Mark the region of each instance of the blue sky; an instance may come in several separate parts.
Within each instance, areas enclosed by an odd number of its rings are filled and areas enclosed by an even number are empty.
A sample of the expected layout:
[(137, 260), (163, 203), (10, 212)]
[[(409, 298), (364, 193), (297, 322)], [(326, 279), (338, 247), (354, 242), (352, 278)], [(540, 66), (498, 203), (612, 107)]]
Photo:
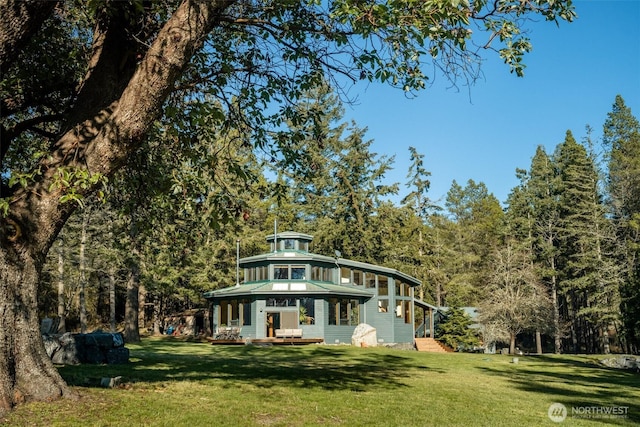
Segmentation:
[(366, 137), (373, 140), (372, 150), (378, 154), (395, 155), (395, 169), (387, 174), (387, 183), (400, 182), (401, 198), (407, 191), (405, 186), (409, 160), (409, 146), (414, 146), (424, 157), (426, 169), (431, 172), (430, 198), (442, 203), (454, 179), (463, 186), (469, 179), (484, 183), (501, 202), (505, 201), (511, 189), (518, 184), (515, 173), (516, 168), (528, 169), (537, 146), (542, 144), (550, 154), (563, 139), (568, 129), (579, 142), (585, 137), (587, 124), (593, 128), (592, 138), (599, 144), (603, 124), (617, 94), (621, 95), (636, 117), (640, 118), (640, 0), (582, 1), (575, 2), (578, 19), (572, 23), (555, 24), (542, 21), (527, 24), (533, 49), (524, 60), (527, 66), (524, 78), (515, 77), (496, 55), (486, 52), (483, 68), (484, 78), (470, 88), (451, 89), (443, 77), (438, 75), (435, 83), (415, 99), (407, 99), (401, 91), (378, 84), (358, 85), (350, 94), (357, 93), (357, 104), (346, 106), (346, 119), (353, 119), (359, 127), (368, 129)]

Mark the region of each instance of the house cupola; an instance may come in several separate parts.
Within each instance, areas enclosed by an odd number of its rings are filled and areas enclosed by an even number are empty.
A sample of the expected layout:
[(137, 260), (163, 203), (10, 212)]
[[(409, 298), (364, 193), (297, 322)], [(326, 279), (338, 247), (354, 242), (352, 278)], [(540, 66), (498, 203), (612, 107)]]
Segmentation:
[(302, 252), (309, 252), (309, 243), (313, 240), (313, 236), (302, 233), (288, 231), (279, 233), (268, 235), (266, 238), (270, 245), (272, 252), (282, 252), (286, 251), (291, 252), (295, 251)]

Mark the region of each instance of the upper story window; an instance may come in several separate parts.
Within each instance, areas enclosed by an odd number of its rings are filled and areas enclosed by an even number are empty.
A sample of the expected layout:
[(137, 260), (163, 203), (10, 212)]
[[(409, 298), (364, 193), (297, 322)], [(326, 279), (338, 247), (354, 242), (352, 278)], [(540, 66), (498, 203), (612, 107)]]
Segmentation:
[(368, 273), (366, 277), (366, 287), (368, 288), (375, 289), (376, 287), (376, 275), (374, 274)]
[(287, 265), (275, 265), (274, 268), (274, 280), (284, 280), (289, 279), (289, 266)]
[(296, 280), (304, 280), (306, 277), (306, 268), (303, 266), (291, 266), (291, 279)]
[(267, 242), (270, 242), (271, 252), (294, 251), (308, 252), (309, 248), (309, 243), (312, 239), (312, 236), (301, 233), (291, 232), (285, 232), (274, 235), (267, 236)]
[(296, 307), (297, 303), (295, 298), (267, 298), (266, 302), (266, 306), (269, 307)]
[(388, 277), (384, 276), (378, 275), (378, 295), (387, 295), (389, 294), (388, 289)]
[(290, 279), (295, 280), (306, 280), (306, 267), (303, 265), (274, 265), (274, 280), (286, 280)]
[(411, 286), (403, 281), (397, 280), (395, 282), (395, 294), (396, 296), (407, 297), (411, 297)]
[(398, 296), (404, 296), (404, 283), (398, 280), (395, 280), (395, 295)]
[(345, 267), (341, 267), (340, 270), (341, 274), (341, 278), (340, 283), (342, 284), (346, 284), (351, 283), (351, 269)]
[(244, 279), (246, 282), (259, 281), (268, 280), (268, 266), (258, 266), (256, 267), (244, 268)]
[(411, 288), (407, 283), (403, 283), (403, 295), (408, 297), (411, 296)]
[(358, 270), (353, 270), (353, 284), (359, 286), (363, 286), (364, 284), (365, 276), (363, 272)]
[(317, 266), (311, 266), (311, 280), (330, 282), (333, 282), (332, 275), (333, 270), (332, 268)]

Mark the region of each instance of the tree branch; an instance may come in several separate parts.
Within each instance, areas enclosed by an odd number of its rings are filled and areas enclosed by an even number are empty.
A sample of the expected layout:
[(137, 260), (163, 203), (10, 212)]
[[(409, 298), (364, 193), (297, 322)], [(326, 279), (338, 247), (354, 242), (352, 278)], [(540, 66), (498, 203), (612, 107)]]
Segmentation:
[[(80, 93), (87, 98), (78, 102), (86, 109), (84, 120), (82, 113), (76, 110), (67, 124), (67, 130), (55, 144), (51, 156), (42, 159), (40, 165), (41, 174), (33, 184), (26, 188), (17, 188), (10, 209), (13, 218), (20, 224), (30, 224), (23, 236), (32, 240), (32, 246), (45, 253), (66, 219), (76, 207), (71, 203), (61, 204), (59, 190), (50, 190), (56, 178), (56, 172), (62, 168), (82, 168), (93, 174), (110, 175), (122, 166), (143, 139), (177, 80), (197, 49), (201, 47), (207, 34), (218, 24), (221, 14), (235, 2), (231, 0), (184, 0), (163, 27), (149, 49), (140, 62), (118, 98), (108, 105), (102, 106), (104, 97), (94, 98), (90, 95), (96, 89), (96, 84), (115, 70), (101, 55), (116, 46), (108, 46), (117, 36), (109, 42), (110, 27), (98, 34), (102, 39), (97, 41), (95, 61), (92, 61), (92, 69)], [(121, 81), (116, 86), (112, 85), (106, 90), (115, 90)], [(91, 112), (91, 117), (85, 118)], [(94, 189), (82, 190), (88, 192)]]
[(62, 119), (62, 115), (58, 114), (48, 114), (30, 118), (19, 123), (8, 129), (4, 128), (0, 129), (0, 138), (1, 142), (0, 147), (0, 165), (3, 162), (5, 155), (14, 139), (22, 133), (28, 130), (32, 130), (47, 137), (53, 137), (54, 135), (37, 128), (34, 126), (44, 123), (56, 121)]

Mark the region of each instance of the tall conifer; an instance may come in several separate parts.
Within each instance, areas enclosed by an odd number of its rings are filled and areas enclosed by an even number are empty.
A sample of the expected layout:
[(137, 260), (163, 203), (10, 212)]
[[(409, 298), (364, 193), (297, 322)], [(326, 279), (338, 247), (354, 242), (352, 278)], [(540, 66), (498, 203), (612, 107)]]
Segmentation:
[(564, 305), (564, 299), (558, 290), (558, 251), (557, 244), (559, 227), (558, 184), (553, 162), (542, 146), (538, 146), (532, 161), (526, 188), (527, 194), (530, 201), (533, 217), (533, 242), (537, 264), (542, 278), (548, 289), (551, 299), (554, 348), (554, 353), (560, 353), (562, 349), (562, 343), (563, 329), (560, 316), (561, 309)]
[(617, 95), (611, 111), (608, 115), (604, 125), (603, 140), (607, 152), (608, 168), (607, 187), (609, 200), (610, 213), (615, 226), (618, 239), (619, 257), (623, 272), (624, 282), (621, 287), (625, 343), (629, 352), (637, 352), (640, 348), (640, 124), (620, 95)]
[(616, 268), (611, 261), (610, 246), (611, 242), (609, 230), (599, 189), (599, 178), (594, 159), (581, 144), (577, 143), (571, 132), (567, 131), (564, 142), (556, 148), (555, 159), (561, 184), (559, 201), (561, 224), (559, 237), (563, 278), (560, 288), (566, 297), (573, 352), (602, 352), (608, 349), (607, 327), (618, 319), (619, 301), (618, 294), (619, 276)]

